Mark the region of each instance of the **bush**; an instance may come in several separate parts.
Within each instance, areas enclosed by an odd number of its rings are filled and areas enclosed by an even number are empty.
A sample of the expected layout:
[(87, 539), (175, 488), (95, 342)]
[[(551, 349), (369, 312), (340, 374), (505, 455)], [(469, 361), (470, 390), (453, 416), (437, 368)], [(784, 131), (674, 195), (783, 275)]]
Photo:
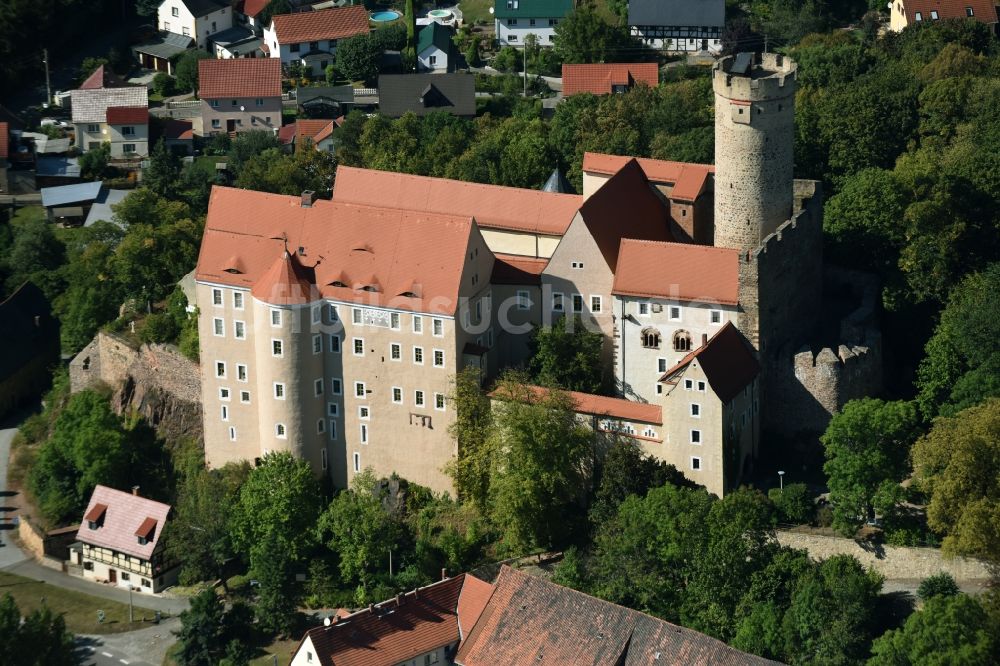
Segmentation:
[(231, 148), (232, 141), (229, 135), (225, 133), (218, 133), (211, 137), (205, 147), (205, 153), (208, 155), (226, 155)]
[(925, 602), (931, 598), (937, 596), (953, 596), (959, 594), (960, 590), (956, 582), (952, 576), (946, 572), (941, 572), (923, 580), (920, 584), (917, 591), (918, 598)]
[(177, 337), (180, 332), (180, 328), (173, 316), (166, 312), (152, 314), (146, 317), (141, 328), (138, 332), (139, 338), (145, 343), (160, 343), (173, 342)]
[(802, 483), (787, 484), (784, 489), (774, 488), (769, 490), (768, 497), (777, 509), (779, 520), (786, 523), (799, 524), (810, 522), (814, 515), (815, 509), (813, 501), (806, 485)]
[(815, 518), (817, 526), (822, 527), (831, 527), (833, 523), (833, 513), (832, 509), (828, 504), (824, 504), (816, 510)]
[(492, 63), (493, 68), (499, 71), (511, 73), (510, 72), (520, 71), (520, 66), (522, 61), (521, 56), (517, 50), (512, 47), (508, 46), (502, 49), (495, 57)]
[(174, 94), (175, 88), (175, 81), (170, 75), (162, 71), (153, 76), (152, 85), (154, 92), (162, 97), (166, 97)]

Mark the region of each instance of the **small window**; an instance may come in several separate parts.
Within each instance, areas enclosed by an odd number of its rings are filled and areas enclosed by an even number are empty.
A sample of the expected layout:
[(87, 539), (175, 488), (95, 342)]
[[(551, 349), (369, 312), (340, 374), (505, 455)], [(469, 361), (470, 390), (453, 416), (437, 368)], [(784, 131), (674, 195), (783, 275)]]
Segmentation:
[(98, 124), (88, 124), (87, 129), (88, 133), (97, 133), (101, 130)]
[(434, 393), (435, 403), (435, 409), (442, 411), (446, 410), (445, 409), (445, 396), (440, 393)]
[(598, 313), (602, 311), (602, 297), (591, 295), (591, 313)]
[[(129, 573), (123, 571), (121, 574), (121, 581), (129, 581), (130, 577)], [(143, 537), (139, 537), (139, 542), (141, 545), (145, 545), (146, 539)]]
[(216, 361), (216, 378), (226, 378), (226, 362)]
[(313, 324), (317, 324), (321, 323), (321, 318), (322, 310), (321, 306), (313, 306), (311, 309), (311, 321)]
[(425, 404), (424, 395), (424, 391), (420, 390), (415, 390), (414, 397), (415, 405), (422, 408)]
[(517, 300), (517, 306), (518, 310), (529, 310), (531, 305), (530, 300), (530, 295), (528, 291), (524, 290), (518, 290), (516, 294)]
[(969, 17), (974, 17), (974, 12), (973, 7), (969, 6), (967, 6), (966, 8), (965, 6), (966, 16)]
[(314, 396), (322, 396), (324, 393), (324, 380), (321, 378), (314, 381)]
[(329, 402), (328, 405), (328, 416), (335, 417), (339, 417), (339, 403)]
[(422, 334), (422, 317), (418, 315), (414, 315), (412, 319), (412, 329), (413, 333), (418, 334)]
[(423, 364), (423, 351), (422, 347), (413, 346), (413, 362), (416, 364)]
[(337, 421), (334, 420), (330, 420), (328, 429), (329, 435), (330, 440), (337, 440)]
[[(213, 129), (221, 129), (221, 120), (216, 118), (217, 119), (212, 119), (211, 124)], [(212, 100), (212, 106), (217, 107), (218, 105), (218, 100)]]
[(687, 390), (692, 390), (693, 388), (693, 380), (689, 379), (685, 379), (684, 382), (684, 389)]
[(242, 340), (246, 340), (246, 333), (245, 322), (238, 320), (234, 322), (234, 335), (236, 339)]
[(237, 432), (235, 427), (230, 427), (229, 430), (229, 437), (231, 441), (236, 441), (237, 439)]
[(932, 10), (931, 12), (931, 16), (932, 20), (938, 20), (939, 18), (938, 12), (936, 10)]
[(368, 443), (368, 424), (360, 424), (360, 441), (363, 445)]
[(123, 152), (126, 154), (132, 154), (136, 153), (136, 144), (131, 144), (125, 143), (127, 144), (123, 144)]
[(647, 302), (641, 302), (637, 304), (638, 308), (638, 314), (641, 316), (648, 316), (650, 312), (650, 304)]
[(552, 294), (552, 310), (556, 312), (564, 312), (564, 303), (563, 294), (558, 292)]
[(260, 107), (264, 106), (264, 102), (263, 98), (256, 98), (255, 101), (255, 106)]
[(135, 126), (122, 126), (122, 134), (125, 136), (135, 136)]
[[(322, 470), (328, 470), (328, 455), (326, 449), (321, 449), (321, 466)], [(311, 657), (311, 653), (309, 653), (310, 657)]]
[(669, 306), (669, 316), (671, 320), (676, 321), (681, 321), (681, 308), (678, 306)]
[(250, 392), (244, 390), (240, 392), (240, 402), (248, 405), (251, 401)]
[(706, 388), (706, 383), (703, 381), (698, 381), (697, 384), (697, 390), (700, 392), (705, 392)]
[(701, 435), (701, 430), (690, 430), (690, 444), (702, 444)]
[(682, 352), (686, 352), (691, 350), (691, 339), (690, 334), (685, 331), (677, 331), (673, 337), (673, 346), (675, 351)]
[(402, 389), (401, 387), (392, 387), (392, 402), (398, 404), (402, 404), (403, 400)]
[(691, 469), (696, 471), (701, 469), (701, 459), (698, 457), (691, 457)]
[(710, 310), (710, 323), (713, 325), (718, 325), (722, 323), (722, 310)]
[(434, 367), (444, 367), (445, 363), (444, 350), (434, 350), (433, 355), (433, 363)]
[(328, 340), (329, 344), (330, 351), (333, 353), (340, 353), (341, 349), (341, 343), (339, 335), (330, 335)]
[(700, 404), (696, 403), (690, 403), (690, 416), (696, 418), (700, 418), (701, 414), (700, 409)]
[(443, 337), (443, 320), (434, 318), (432, 321), (432, 335), (435, 337)]
[(281, 311), (273, 308), (270, 312), (271, 325), (275, 327), (280, 327), (282, 320), (282, 315)]
[(367, 406), (360, 406), (358, 409), (358, 415), (359, 419), (366, 420), (370, 420), (370, 408)]
[(221, 420), (224, 422), (228, 422), (229, 418), (229, 410), (227, 405), (221, 405)]
[(352, 323), (356, 325), (363, 325), (362, 314), (362, 310), (358, 308), (352, 308)]
[(354, 472), (356, 473), (360, 472), (361, 468), (361, 462), (359, 453), (355, 452), (353, 455), (353, 464)]
[(583, 309), (583, 299), (582, 295), (578, 294), (573, 294), (572, 299), (573, 313), (582, 313)]
[(367, 394), (365, 384), (364, 382), (355, 382), (355, 397), (365, 399)]
[(174, 17), (179, 17), (179, 8), (175, 7), (171, 7), (171, 15)]
[(283, 344), (282, 340), (278, 339), (272, 339), (272, 355), (275, 357), (283, 357)]
[(353, 338), (353, 354), (356, 356), (364, 356), (364, 342), (362, 338)]
[(663, 385), (659, 383), (657, 383), (655, 387), (655, 391), (657, 395), (662, 395), (663, 391)]
[(228, 401), (231, 399), (230, 388), (219, 388), (219, 396), (220, 400)]
[(213, 289), (212, 291), (213, 305), (220, 307), (223, 305), (223, 294), (221, 289)]
[(657, 372), (661, 374), (667, 371), (667, 359), (663, 358), (657, 358)]
[(224, 337), (224, 322), (222, 318), (213, 318), (213, 332), (214, 336), (220, 337)]
[(279, 438), (285, 438), (287, 437), (285, 424), (281, 423), (277, 423), (275, 426), (275, 436)]
[(285, 384), (276, 382), (273, 385), (274, 399), (285, 400)]
[(919, 12), (915, 12), (915, 21), (919, 22), (922, 21), (922, 13), (918, 11)]
[(322, 351), (322, 335), (317, 334), (312, 337), (312, 348), (313, 354), (320, 354)]
[(390, 343), (390, 359), (393, 361), (401, 361), (401, 345), (398, 343)]
[(340, 378), (331, 378), (331, 393), (334, 395), (342, 395), (342, 382)]
[(339, 321), (339, 317), (338, 306), (331, 303), (328, 307), (328, 318), (330, 323), (333, 323)]
[(317, 419), (317, 425), (316, 430), (317, 434), (321, 434), (325, 433), (325, 419)]
[(397, 313), (390, 313), (390, 328), (393, 330), (400, 330), (400, 315)]

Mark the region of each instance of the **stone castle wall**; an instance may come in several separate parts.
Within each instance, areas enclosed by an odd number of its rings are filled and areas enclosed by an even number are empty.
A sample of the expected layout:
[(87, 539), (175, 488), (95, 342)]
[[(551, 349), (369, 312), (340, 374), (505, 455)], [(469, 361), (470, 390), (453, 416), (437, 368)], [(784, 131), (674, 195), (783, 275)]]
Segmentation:
[(77, 392), (103, 382), (113, 388), (112, 405), (118, 413), (135, 410), (149, 421), (163, 437), (172, 438), (184, 436), (202, 439), (203, 428), (202, 419), (200, 371), (198, 365), (185, 357), (172, 345), (146, 344), (136, 347), (122, 337), (107, 332), (101, 332), (70, 362), (71, 391)]

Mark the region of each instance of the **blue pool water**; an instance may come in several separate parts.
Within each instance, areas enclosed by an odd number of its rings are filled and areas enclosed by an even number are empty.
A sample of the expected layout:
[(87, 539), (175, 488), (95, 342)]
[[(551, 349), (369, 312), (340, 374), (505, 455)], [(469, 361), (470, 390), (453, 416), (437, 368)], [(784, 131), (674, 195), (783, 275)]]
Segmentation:
[(377, 22), (386, 22), (395, 20), (399, 18), (400, 14), (395, 11), (381, 11), (377, 12), (370, 13), (370, 20)]

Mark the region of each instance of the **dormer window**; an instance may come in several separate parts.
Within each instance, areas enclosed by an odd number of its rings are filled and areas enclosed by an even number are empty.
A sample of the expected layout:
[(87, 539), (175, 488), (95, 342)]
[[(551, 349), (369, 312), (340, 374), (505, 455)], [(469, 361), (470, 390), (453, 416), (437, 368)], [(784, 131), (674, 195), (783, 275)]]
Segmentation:
[(106, 504), (96, 503), (84, 517), (87, 522), (89, 530), (96, 530), (103, 526), (105, 514), (108, 508)]
[(151, 517), (146, 517), (135, 532), (137, 539), (139, 545), (147, 545), (151, 540), (155, 532), (157, 521)]
[(88, 529), (93, 530), (97, 530), (99, 525), (97, 521), (88, 521)]

